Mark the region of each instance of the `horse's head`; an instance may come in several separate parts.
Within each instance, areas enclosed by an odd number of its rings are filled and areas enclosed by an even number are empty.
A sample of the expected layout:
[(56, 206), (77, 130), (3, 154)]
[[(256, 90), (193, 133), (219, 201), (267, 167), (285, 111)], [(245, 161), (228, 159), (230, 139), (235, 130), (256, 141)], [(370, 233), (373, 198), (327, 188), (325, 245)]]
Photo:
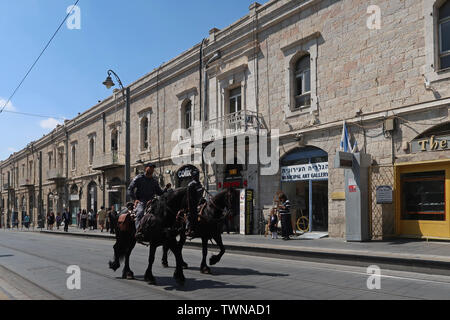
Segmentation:
[[(213, 212), (213, 218), (222, 218), (231, 213), (231, 214), (235, 215), (233, 202), (239, 196), (239, 192), (233, 188), (229, 188), (219, 193), (213, 197), (208, 201), (208, 206)], [(224, 213), (225, 209), (228, 211)]]

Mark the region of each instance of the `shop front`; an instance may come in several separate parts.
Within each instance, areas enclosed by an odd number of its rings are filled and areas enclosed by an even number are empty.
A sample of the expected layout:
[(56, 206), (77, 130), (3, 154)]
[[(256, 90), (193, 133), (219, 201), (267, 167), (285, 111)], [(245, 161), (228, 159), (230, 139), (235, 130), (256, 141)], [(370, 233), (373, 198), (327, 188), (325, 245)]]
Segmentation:
[(443, 124), (421, 135), (410, 143), (410, 152), (414, 158), (422, 161), (403, 163), (397, 164), (395, 170), (396, 192), (396, 233), (401, 236), (419, 238), (450, 239), (450, 159), (448, 155), (450, 144), (449, 124)]
[(291, 204), (291, 211), (293, 227), (301, 231), (313, 231), (328, 232), (328, 154), (324, 151), (315, 147), (305, 147), (303, 148), (297, 148), (285, 155), (281, 160), (281, 189), (287, 196)]
[(70, 189), (69, 202), (69, 211), (71, 215), (72, 219), (72, 225), (77, 225), (77, 215), (81, 208), (80, 199), (80, 195), (78, 187), (76, 184), (73, 184)]

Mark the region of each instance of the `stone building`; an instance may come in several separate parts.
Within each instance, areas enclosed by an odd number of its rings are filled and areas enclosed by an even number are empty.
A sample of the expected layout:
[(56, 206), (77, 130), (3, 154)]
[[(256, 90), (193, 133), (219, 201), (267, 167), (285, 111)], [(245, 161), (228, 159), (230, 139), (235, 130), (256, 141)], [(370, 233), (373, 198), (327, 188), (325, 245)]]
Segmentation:
[[(359, 149), (371, 155), (373, 160), (370, 170), (369, 209), (372, 238), (395, 236), (450, 238), (450, 163), (449, 159), (450, 47), (450, 0), (375, 0), (370, 3), (360, 0), (273, 0), (264, 4), (252, 3), (247, 15), (224, 29), (211, 29), (208, 36), (193, 47), (131, 84), (131, 152), (132, 176), (142, 168), (142, 163), (151, 161), (159, 165), (156, 173), (162, 185), (169, 182), (178, 187), (186, 184), (192, 168), (178, 160), (198, 157), (215, 141), (223, 141), (227, 164), (192, 164), (202, 170), (203, 180), (212, 193), (230, 185), (252, 191), (253, 199), (248, 199), (249, 211), (236, 202), (236, 211), (250, 215), (247, 221), (238, 215), (233, 222), (240, 227), (245, 223), (248, 233), (258, 233), (262, 213), (272, 206), (275, 192), (282, 189), (292, 201), (294, 216), (308, 215), (311, 230), (328, 232), (331, 237), (345, 237), (345, 184), (343, 171), (334, 168), (333, 161), (339, 148), (344, 119), (349, 129), (352, 143), (357, 142)], [(57, 211), (67, 205), (74, 213), (80, 208), (96, 209), (100, 206), (123, 205), (125, 196), (124, 165), (124, 102), (121, 92), (115, 92), (112, 96), (5, 160), (0, 164), (3, 223), (17, 213), (20, 221), (22, 211), (32, 212), (34, 222), (38, 214), (38, 198), (42, 199), (42, 212)], [(261, 152), (262, 132), (267, 132), (270, 141), (279, 140), (279, 151), (274, 153), (279, 169), (275, 174), (264, 174), (268, 166), (249, 161), (256, 144)], [(394, 191), (392, 204), (377, 205), (375, 191), (378, 186), (391, 186)], [(283, 176), (282, 170), (317, 170), (315, 175)]]

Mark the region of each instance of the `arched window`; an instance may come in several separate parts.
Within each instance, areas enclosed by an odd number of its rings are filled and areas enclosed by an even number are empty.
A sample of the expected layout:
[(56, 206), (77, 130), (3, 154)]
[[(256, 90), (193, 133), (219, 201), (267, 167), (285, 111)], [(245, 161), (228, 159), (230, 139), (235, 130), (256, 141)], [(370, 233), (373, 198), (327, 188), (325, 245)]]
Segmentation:
[(184, 105), (183, 111), (184, 119), (183, 128), (186, 129), (190, 129), (192, 126), (192, 119), (193, 121), (192, 112), (192, 104), (190, 100), (188, 100)]
[(149, 127), (149, 122), (147, 117), (146, 116), (142, 118), (141, 123), (141, 149), (142, 151), (147, 150), (148, 150), (149, 144), (149, 133), (148, 135)]
[(294, 73), (294, 77), (295, 85), (294, 89), (295, 105), (295, 109), (305, 108), (311, 106), (311, 78), (310, 57), (309, 55), (305, 55), (299, 58), (295, 64)]
[(111, 151), (116, 152), (118, 151), (118, 130), (116, 129), (114, 129), (111, 134)]
[(74, 146), (72, 146), (71, 151), (72, 166), (72, 170), (75, 170), (76, 168), (76, 147)]
[(95, 142), (94, 138), (91, 138), (89, 141), (89, 164), (92, 165), (93, 163), (95, 152)]
[(439, 55), (440, 69), (445, 69), (450, 68), (450, 1), (446, 1), (439, 9), (438, 25), (439, 27)]

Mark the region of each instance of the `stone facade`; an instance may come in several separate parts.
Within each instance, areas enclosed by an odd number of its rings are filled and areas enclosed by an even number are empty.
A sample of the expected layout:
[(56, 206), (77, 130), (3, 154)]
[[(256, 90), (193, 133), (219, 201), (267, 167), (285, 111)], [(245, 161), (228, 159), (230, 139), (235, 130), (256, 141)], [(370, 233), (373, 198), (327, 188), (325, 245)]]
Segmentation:
[[(176, 182), (175, 175), (180, 166), (172, 163), (172, 151), (178, 143), (171, 135), (176, 128), (183, 128), (186, 102), (190, 100), (193, 119), (202, 122), (202, 128), (224, 129), (217, 124), (226, 123), (231, 90), (241, 88), (242, 111), (256, 116), (260, 124), (257, 129), (280, 130), (280, 159), (296, 148), (314, 146), (328, 153), (329, 165), (328, 196), (328, 230), (331, 237), (345, 237), (345, 201), (332, 195), (344, 192), (344, 172), (333, 168), (333, 161), (341, 139), (342, 123), (346, 119), (352, 135), (361, 149), (372, 155), (375, 164), (391, 166), (396, 163), (448, 158), (448, 152), (420, 154), (411, 154), (407, 146), (421, 133), (436, 125), (449, 121), (448, 106), (450, 99), (449, 84), (450, 72), (437, 72), (433, 62), (436, 58), (435, 36), (438, 31), (432, 15), (444, 2), (428, 0), (374, 0), (370, 4), (380, 8), (381, 28), (372, 30), (367, 23), (373, 13), (368, 12), (368, 2), (361, 0), (306, 0), (300, 1), (274, 0), (262, 5), (252, 4), (249, 14), (223, 30), (212, 29), (208, 38), (131, 84), (131, 161), (133, 174), (140, 169), (142, 162), (156, 162), (161, 183)], [(110, 205), (111, 194), (116, 194), (123, 205), (125, 195), (123, 165), (125, 142), (124, 106), (121, 91), (115, 94), (52, 132), (1, 163), (3, 212), (20, 211), (15, 199), (27, 198), (25, 212), (32, 206), (33, 222), (37, 220), (39, 191), (39, 154), (42, 154), (42, 195), (44, 212), (48, 211), (49, 195), (60, 197), (52, 207), (56, 212), (69, 205), (70, 191), (75, 189), (80, 200), (78, 207), (89, 208), (88, 195), (92, 186), (96, 189), (98, 205)], [(281, 188), (281, 175), (261, 176), (259, 166), (244, 165), (243, 178), (256, 193), (254, 220), (258, 219), (259, 212), (272, 204), (273, 195)], [(295, 62), (304, 55), (310, 56), (310, 84), (311, 104), (306, 108), (294, 109)], [(207, 166), (207, 183), (213, 190), (224, 178), (224, 166)], [(398, 125), (392, 139), (383, 129), (384, 120), (395, 116)], [(118, 150), (113, 157), (111, 142), (117, 129)], [(144, 142), (142, 124), (148, 120), (148, 144)], [(60, 171), (62, 176), (49, 181), (48, 170)], [(113, 160), (121, 166), (109, 169), (104, 163)], [(203, 69), (199, 72), (199, 50), (203, 51)], [(392, 208), (386, 219), (392, 225), (395, 212)], [(383, 227), (386, 236), (393, 232), (393, 226)], [(5, 187), (9, 174), (12, 189), (8, 192)], [(93, 140), (94, 154), (90, 160), (90, 140)], [(220, 56), (205, 67), (218, 51)], [(424, 76), (430, 81), (430, 87), (424, 86)], [(24, 185), (20, 179), (30, 180), (29, 185)], [(183, 142), (190, 147), (192, 141), (188, 139)], [(76, 156), (76, 164), (72, 158), (72, 148)], [(203, 119), (206, 108), (208, 121)], [(256, 222), (253, 232), (258, 232)]]

